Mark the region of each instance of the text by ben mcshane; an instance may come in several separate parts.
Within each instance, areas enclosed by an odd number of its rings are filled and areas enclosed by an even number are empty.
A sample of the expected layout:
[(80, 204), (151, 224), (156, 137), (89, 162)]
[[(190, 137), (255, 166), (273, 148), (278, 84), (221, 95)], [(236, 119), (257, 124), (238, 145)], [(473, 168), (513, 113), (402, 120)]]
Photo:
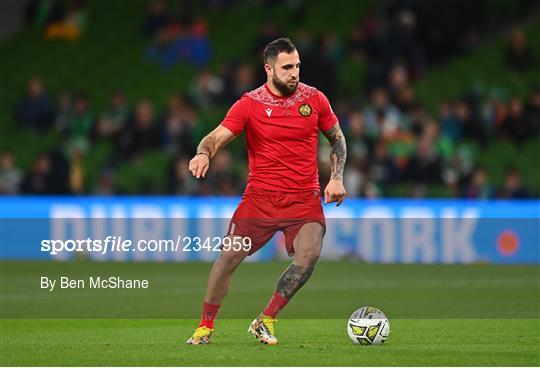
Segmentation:
[(40, 282), (41, 289), (46, 289), (53, 292), (55, 288), (62, 289), (83, 289), (87, 288), (94, 289), (147, 289), (149, 286), (149, 281), (146, 279), (124, 279), (118, 276), (103, 277), (99, 276), (91, 276), (86, 279), (74, 279), (64, 276), (57, 278), (51, 278), (42, 276)]

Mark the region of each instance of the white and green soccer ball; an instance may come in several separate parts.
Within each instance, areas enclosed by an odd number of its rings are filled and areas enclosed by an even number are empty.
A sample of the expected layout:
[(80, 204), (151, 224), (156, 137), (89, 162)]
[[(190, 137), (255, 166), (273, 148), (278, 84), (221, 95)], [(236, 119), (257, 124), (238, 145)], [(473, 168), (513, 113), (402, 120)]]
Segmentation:
[(387, 317), (380, 309), (368, 306), (365, 306), (354, 311), (348, 321), (347, 327), (348, 335), (354, 344), (365, 345), (376, 345), (384, 343), (388, 339), (390, 332), (390, 325)]

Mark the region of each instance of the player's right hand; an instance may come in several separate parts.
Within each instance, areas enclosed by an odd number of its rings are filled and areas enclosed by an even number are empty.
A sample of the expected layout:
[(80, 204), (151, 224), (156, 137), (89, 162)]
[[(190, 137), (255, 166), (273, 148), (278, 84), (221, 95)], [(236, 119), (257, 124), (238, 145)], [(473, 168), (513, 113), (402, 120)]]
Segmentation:
[(195, 178), (199, 179), (200, 177), (204, 178), (209, 168), (209, 159), (208, 155), (204, 154), (196, 154), (189, 163), (189, 170)]

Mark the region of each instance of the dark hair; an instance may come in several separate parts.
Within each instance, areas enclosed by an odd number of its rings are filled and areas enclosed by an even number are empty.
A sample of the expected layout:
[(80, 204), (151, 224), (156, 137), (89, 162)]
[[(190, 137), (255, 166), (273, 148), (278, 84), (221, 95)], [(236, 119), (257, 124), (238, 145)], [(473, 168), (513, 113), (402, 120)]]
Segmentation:
[(269, 43), (265, 48), (263, 52), (263, 62), (266, 63), (271, 59), (277, 58), (278, 54), (282, 52), (289, 54), (295, 51), (296, 49), (295, 45), (291, 41), (290, 39), (286, 38), (279, 38)]

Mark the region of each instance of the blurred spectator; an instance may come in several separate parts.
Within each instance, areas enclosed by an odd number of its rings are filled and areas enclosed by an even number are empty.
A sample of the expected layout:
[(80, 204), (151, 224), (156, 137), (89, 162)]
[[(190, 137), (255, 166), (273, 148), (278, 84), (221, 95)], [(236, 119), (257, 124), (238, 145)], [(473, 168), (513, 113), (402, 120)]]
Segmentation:
[(159, 31), (167, 26), (169, 22), (170, 18), (167, 11), (167, 0), (151, 0), (148, 9), (148, 13), (143, 28), (144, 34), (150, 38), (154, 38)]
[(220, 76), (213, 74), (209, 69), (205, 69), (200, 71), (197, 77), (191, 85), (190, 90), (190, 95), (199, 107), (204, 109), (212, 107), (217, 103), (220, 102), (224, 95), (225, 91), (224, 81)]
[(525, 116), (527, 128), (529, 132), (531, 137), (538, 137), (540, 133), (540, 88), (533, 89), (529, 104), (527, 105), (526, 110)]
[(179, 195), (191, 195), (196, 193), (198, 184), (197, 180), (192, 176), (188, 169), (189, 163), (189, 158), (183, 157), (178, 157), (172, 161), (172, 163), (169, 174), (169, 193)]
[(163, 145), (166, 152), (172, 156), (193, 156), (195, 148), (192, 128), (196, 123), (197, 118), (197, 114), (195, 110), (189, 106), (186, 106), (183, 110), (176, 109), (172, 109), (166, 117), (164, 123), (164, 130)]
[(187, 108), (190, 103), (190, 102), (189, 98), (185, 95), (177, 93), (170, 95), (169, 97), (166, 110), (164, 114), (164, 118), (165, 117), (175, 112), (182, 113)]
[(423, 183), (413, 183), (411, 187), (410, 186), (410, 191), (409, 196), (413, 198), (419, 198), (417, 199), (425, 198), (427, 194), (427, 186)]
[(506, 169), (505, 179), (504, 184), (499, 194), (499, 198), (514, 199), (526, 199), (530, 197), (529, 191), (522, 182), (522, 177), (520, 172), (516, 167), (511, 166)]
[(42, 80), (38, 77), (34, 77), (28, 82), (27, 95), (16, 104), (14, 112), (15, 114), (15, 119), (18, 124), (27, 126), (36, 129), (42, 130), (50, 127), (54, 120), (54, 108), (51, 100), (49, 97)]
[(439, 124), (434, 120), (427, 118), (422, 131), (422, 136), (427, 136), (433, 142), (433, 146), (442, 159), (448, 159), (453, 154), (454, 148), (454, 142), (450, 139), (442, 135)]
[(374, 30), (367, 44), (368, 56), (369, 61), (367, 82), (369, 90), (378, 87), (386, 85), (391, 68), (394, 64), (399, 63), (405, 67), (409, 76), (413, 79), (418, 79), (424, 72), (426, 65), (423, 46), (417, 35), (417, 14), (405, 5), (401, 8), (390, 9), (388, 13), (383, 17), (376, 16), (372, 19)]
[(403, 64), (399, 63), (394, 65), (391, 69), (389, 73), (388, 80), (388, 89), (390, 96), (390, 100), (395, 103), (400, 92), (405, 89), (410, 87), (410, 80), (408, 75), (407, 70)]
[(485, 129), (492, 134), (498, 131), (503, 124), (508, 112), (508, 107), (500, 95), (496, 93), (492, 93), (485, 102), (482, 107), (481, 116)]
[(482, 123), (479, 119), (477, 115), (472, 109), (469, 103), (465, 99), (457, 102), (454, 106), (455, 112), (455, 116), (459, 123), (464, 138), (469, 138), (469, 139), (477, 141), (482, 144), (485, 144), (487, 137)]
[(504, 137), (508, 138), (512, 140), (517, 144), (522, 143), (527, 137), (529, 133), (526, 120), (525, 119), (525, 113), (523, 103), (520, 99), (514, 98), (509, 102), (508, 114), (505, 120), (504, 120), (500, 129), (500, 134)]
[(396, 137), (399, 131), (400, 119), (400, 112), (395, 106), (390, 103), (387, 93), (383, 88), (377, 88), (372, 92), (371, 99), (371, 105), (367, 106), (364, 112), (364, 118), (366, 126), (366, 132), (369, 138), (376, 138), (381, 137), (390, 140)]
[(255, 72), (253, 66), (246, 64), (239, 65), (234, 74), (234, 78), (233, 82), (230, 87), (230, 89), (226, 91), (228, 101), (236, 101), (245, 93), (256, 88), (257, 86), (255, 82)]
[(85, 171), (83, 165), (83, 153), (77, 149), (72, 150), (70, 166), (69, 167), (69, 184), (71, 193), (76, 194), (83, 194), (85, 187), (84, 188), (85, 179)]
[(118, 145), (120, 158), (125, 159), (134, 159), (145, 151), (159, 146), (161, 133), (160, 128), (156, 122), (154, 116), (154, 108), (152, 103), (148, 100), (142, 100), (137, 104), (133, 115), (128, 121), (127, 125), (118, 138)]
[(0, 194), (6, 195), (9, 194), (13, 195), (19, 193), (22, 180), (22, 172), (15, 164), (12, 152), (10, 151), (5, 151), (0, 154)]
[(373, 157), (369, 160), (370, 166), (369, 171), (366, 171), (366, 174), (377, 183), (382, 184), (387, 184), (391, 182), (396, 176), (397, 172), (393, 161), (388, 152), (388, 146), (384, 140), (381, 139), (375, 143), (373, 150)]
[(347, 195), (352, 198), (360, 196), (361, 188), (361, 184), (363, 179), (361, 171), (361, 163), (355, 162), (357, 163), (347, 165), (344, 174), (344, 185), (347, 189)]
[(89, 143), (90, 135), (93, 129), (94, 119), (89, 110), (88, 99), (85, 94), (80, 93), (75, 97), (73, 105), (73, 111), (68, 120), (68, 133), (70, 140), (70, 144), (75, 146), (84, 153), (89, 149)]
[(535, 62), (532, 52), (529, 46), (526, 34), (520, 29), (514, 29), (511, 34), (509, 42), (506, 51), (506, 62), (509, 67), (518, 72), (524, 73), (530, 70), (534, 66)]
[(97, 186), (92, 193), (96, 195), (105, 196), (114, 195), (116, 192), (114, 188), (114, 172), (108, 169), (106, 169), (101, 171), (97, 182)]
[(456, 146), (452, 156), (447, 160), (444, 175), (444, 180), (446, 184), (452, 187), (455, 195), (459, 195), (459, 187), (463, 188), (464, 186), (468, 185), (470, 177), (471, 177), (475, 167), (474, 156), (474, 152), (470, 145), (461, 143)]
[(98, 137), (115, 138), (121, 131), (124, 128), (130, 112), (126, 97), (124, 93), (120, 91), (116, 91), (111, 97), (108, 108), (102, 112), (96, 126)]
[(467, 186), (463, 191), (462, 196), (463, 198), (472, 199), (489, 199), (493, 198), (495, 194), (495, 190), (493, 186), (489, 183), (489, 177), (487, 171), (482, 167), (477, 167), (472, 174), (470, 182)]
[[(332, 39), (330, 36), (325, 43), (325, 37), (321, 36), (316, 38), (311, 47), (303, 50), (299, 48), (302, 56), (302, 67), (301, 78), (307, 84), (316, 86), (327, 95), (331, 101), (334, 96), (334, 91), (337, 81), (337, 66), (335, 61), (332, 57), (332, 50), (337, 46), (332, 43)], [(306, 32), (307, 41), (309, 42), (310, 35)]]
[(395, 99), (395, 104), (403, 114), (407, 114), (412, 113), (413, 109), (417, 107), (416, 94), (414, 90), (411, 86), (407, 86), (398, 90)]
[(240, 178), (231, 168), (233, 163), (230, 151), (225, 149), (218, 152), (212, 161), (212, 164), (206, 176), (205, 181), (201, 183), (202, 194), (213, 194), (230, 196), (238, 194), (243, 186), (242, 180)]
[(410, 110), (408, 114), (402, 120), (406, 121), (405, 127), (409, 132), (415, 136), (420, 136), (423, 130), (426, 123), (430, 118), (425, 108), (419, 104), (415, 104)]
[(441, 182), (442, 166), (441, 157), (434, 147), (433, 140), (428, 134), (423, 134), (420, 138), (417, 144), (416, 150), (410, 160), (408, 167), (408, 175), (409, 179), (416, 183), (437, 183)]
[(47, 154), (39, 154), (36, 158), (33, 164), (29, 173), (25, 177), (22, 183), (21, 188), (22, 193), (27, 194), (46, 194), (51, 193), (52, 187), (50, 181), (51, 162)]
[(459, 120), (453, 113), (451, 105), (449, 101), (443, 101), (440, 105), (439, 110), (441, 130), (442, 130), (442, 135), (454, 141), (460, 140), (462, 133), (462, 127)]
[(345, 52), (343, 48), (339, 39), (334, 32), (330, 32), (326, 33), (323, 33), (321, 37), (321, 45), (327, 56), (332, 63), (332, 65), (337, 67), (338, 64), (342, 62)]
[(207, 36), (208, 32), (208, 27), (206, 22), (201, 19), (192, 19), (190, 16), (180, 17), (170, 20), (167, 26), (157, 29), (152, 43), (147, 50), (147, 57), (152, 61), (160, 65), (161, 69), (165, 70), (169, 69), (178, 63), (188, 63), (197, 66), (205, 66), (211, 57), (211, 46)]
[(352, 197), (361, 197), (373, 199), (374, 198), (378, 198), (382, 196), (382, 191), (379, 185), (370, 177), (370, 173), (366, 171), (365, 165), (359, 165), (355, 166), (351, 165), (347, 167), (344, 173), (344, 178), (345, 186), (347, 189), (347, 194)]
[[(48, 184), (49, 182), (48, 194), (67, 194), (71, 193), (71, 185), (70, 178), (72, 167), (72, 165), (69, 161), (65, 149), (58, 147), (51, 151), (48, 155), (49, 162), (50, 162), (49, 177)], [(71, 150), (78, 149), (74, 146)], [(81, 186), (82, 183), (84, 179), (81, 179)], [(80, 148), (77, 151), (82, 152)]]
[(60, 19), (51, 20), (45, 29), (45, 37), (48, 39), (63, 39), (69, 41), (77, 41), (80, 37), (82, 31), (86, 25), (87, 17), (87, 12), (84, 4), (84, 0), (69, 0), (65, 3), (66, 5), (65, 10), (60, 18)]
[(415, 79), (423, 75), (425, 67), (425, 59), (423, 46), (417, 36), (417, 14), (409, 9), (403, 9), (396, 13), (395, 18), (391, 25), (388, 44), (391, 50), (393, 60), (400, 60), (406, 63), (408, 68)]
[(369, 148), (368, 142), (365, 135), (365, 131), (363, 115), (360, 112), (354, 111), (349, 116), (347, 120), (347, 130), (346, 128), (347, 136), (348, 159), (353, 165), (362, 164), (367, 159)]
[(165, 151), (172, 157), (177, 156), (191, 156), (194, 152), (196, 142), (193, 136), (193, 130), (199, 121), (198, 113), (189, 99), (182, 95), (178, 94), (174, 94), (169, 99), (167, 108), (163, 115), (158, 120), (159, 127), (163, 127), (161, 142)]
[(349, 195), (353, 197), (361, 194), (362, 185), (364, 172), (362, 172), (367, 164), (369, 149), (369, 143), (365, 136), (364, 127), (364, 122), (362, 114), (357, 111), (353, 111), (348, 116), (345, 122), (344, 127), (346, 132), (347, 140), (348, 157), (346, 169), (344, 173), (344, 181)]
[(88, 99), (86, 95), (81, 93), (75, 97), (73, 107), (73, 112), (69, 119), (68, 124), (68, 131), (71, 136), (78, 137), (88, 137), (92, 129), (94, 121), (90, 112), (88, 104), (89, 104)]
[(72, 96), (70, 92), (66, 90), (59, 92), (57, 99), (57, 106), (54, 124), (57, 131), (62, 132), (67, 132), (70, 118), (73, 114), (73, 100)]
[(30, 25), (30, 24), (34, 25), (38, 29), (44, 29), (46, 25), (60, 21), (64, 15), (64, 11), (63, 2), (60, 0), (29, 0), (24, 11), (24, 17), (26, 24)]
[(417, 103), (415, 91), (411, 85), (409, 76), (407, 70), (403, 64), (397, 63), (399, 64), (394, 65), (390, 71), (388, 83), (389, 99), (397, 106), (402, 113), (406, 114), (410, 113)]
[(348, 57), (357, 60), (363, 58), (365, 55), (366, 41), (366, 37), (365, 33), (360, 25), (354, 25), (351, 30), (349, 34), (346, 46), (346, 52)]

